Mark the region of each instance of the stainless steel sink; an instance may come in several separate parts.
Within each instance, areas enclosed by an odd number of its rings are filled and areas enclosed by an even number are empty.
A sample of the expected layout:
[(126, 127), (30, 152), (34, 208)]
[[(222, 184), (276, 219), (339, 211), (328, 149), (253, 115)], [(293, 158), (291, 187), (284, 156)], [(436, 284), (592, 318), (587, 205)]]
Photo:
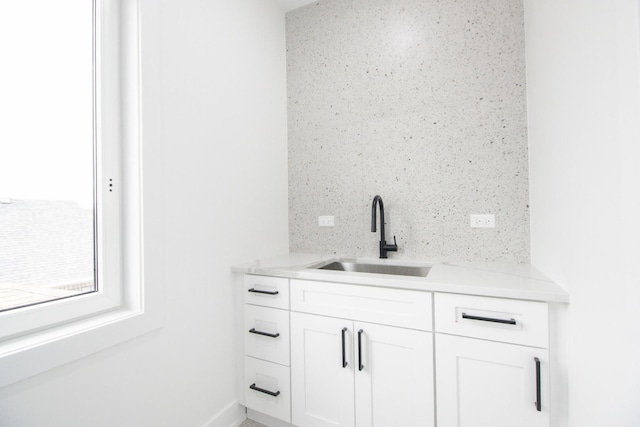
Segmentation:
[(426, 266), (412, 266), (385, 264), (378, 264), (350, 261), (335, 261), (328, 264), (316, 268), (318, 269), (351, 272), (356, 272), (393, 275), (422, 277), (426, 277), (432, 267)]

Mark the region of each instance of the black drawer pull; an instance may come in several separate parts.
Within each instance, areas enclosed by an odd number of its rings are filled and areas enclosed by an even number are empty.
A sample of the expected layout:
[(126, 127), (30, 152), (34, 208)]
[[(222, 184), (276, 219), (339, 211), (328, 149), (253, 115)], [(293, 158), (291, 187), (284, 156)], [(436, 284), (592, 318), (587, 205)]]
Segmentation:
[(513, 319), (501, 319), (485, 317), (470, 315), (465, 314), (467, 313), (462, 313), (462, 319), (476, 320), (503, 324), (516, 325), (516, 320), (512, 318)]
[(275, 338), (279, 337), (280, 334), (278, 333), (273, 334), (265, 332), (255, 330), (255, 328), (253, 328), (248, 331), (251, 333), (261, 335), (273, 338)]
[(271, 295), (275, 295), (279, 294), (279, 291), (269, 291), (257, 290), (253, 288), (252, 288), (248, 290), (248, 292), (264, 294)]
[(250, 389), (263, 393), (276, 397), (280, 394), (280, 391), (278, 391), (274, 392), (257, 387), (256, 387), (255, 383), (249, 386)]
[(541, 379), (540, 366), (540, 362), (539, 358), (535, 357), (534, 358), (534, 359), (536, 367), (536, 402), (534, 402), (537, 411), (541, 413)]

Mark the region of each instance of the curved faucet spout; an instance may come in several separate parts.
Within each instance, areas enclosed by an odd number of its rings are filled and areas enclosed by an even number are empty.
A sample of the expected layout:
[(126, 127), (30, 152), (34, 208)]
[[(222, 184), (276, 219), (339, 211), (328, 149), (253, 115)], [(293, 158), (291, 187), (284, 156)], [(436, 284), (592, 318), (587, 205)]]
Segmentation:
[(384, 238), (384, 207), (383, 202), (381, 196), (377, 195), (373, 198), (372, 209), (372, 213), (371, 232), (377, 232), (376, 224), (377, 226), (377, 220), (376, 216), (377, 210), (376, 208), (379, 203), (380, 208), (381, 230), (382, 237)]
[(377, 210), (377, 206), (379, 206), (380, 214), (380, 229), (381, 235), (380, 246), (380, 258), (387, 258), (387, 251), (397, 251), (398, 248), (396, 242), (394, 235), (394, 244), (386, 244), (385, 231), (384, 208), (382, 198), (378, 195), (376, 195), (373, 200), (372, 207), (372, 213), (371, 232), (376, 232), (377, 219), (376, 216)]

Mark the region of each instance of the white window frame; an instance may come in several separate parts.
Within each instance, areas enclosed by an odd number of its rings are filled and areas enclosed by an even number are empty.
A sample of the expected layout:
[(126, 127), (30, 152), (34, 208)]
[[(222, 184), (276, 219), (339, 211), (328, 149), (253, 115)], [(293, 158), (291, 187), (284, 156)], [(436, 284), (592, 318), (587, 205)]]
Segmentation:
[(99, 247), (97, 253), (99, 290), (91, 293), (7, 311), (0, 314), (0, 387), (10, 384), (80, 358), (160, 327), (163, 302), (162, 291), (158, 286), (145, 286), (143, 266), (142, 185), (142, 133), (140, 91), (140, 0), (95, 0), (95, 109), (95, 127), (98, 155), (95, 192), (98, 202), (96, 230)]

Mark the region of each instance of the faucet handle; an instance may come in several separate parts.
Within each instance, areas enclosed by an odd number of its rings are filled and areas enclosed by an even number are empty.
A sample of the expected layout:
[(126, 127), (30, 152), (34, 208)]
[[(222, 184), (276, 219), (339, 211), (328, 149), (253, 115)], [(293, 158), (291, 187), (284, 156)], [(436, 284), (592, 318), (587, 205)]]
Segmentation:
[(396, 240), (396, 236), (394, 234), (394, 244), (389, 246), (388, 250), (391, 251), (397, 251), (398, 249)]

